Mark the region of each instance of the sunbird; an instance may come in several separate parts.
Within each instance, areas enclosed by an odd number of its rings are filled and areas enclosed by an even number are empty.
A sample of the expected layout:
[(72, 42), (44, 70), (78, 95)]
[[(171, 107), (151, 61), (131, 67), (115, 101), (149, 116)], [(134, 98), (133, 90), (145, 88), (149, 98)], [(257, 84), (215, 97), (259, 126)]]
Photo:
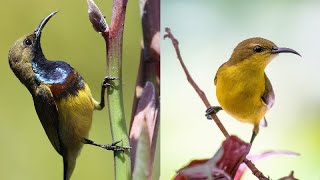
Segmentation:
[(106, 88), (111, 85), (109, 82), (118, 78), (113, 77), (106, 77), (103, 81), (101, 91), (101, 101), (99, 102), (93, 98), (89, 87), (79, 73), (67, 63), (62, 61), (52, 61), (46, 59), (42, 51), (40, 41), (42, 30), (51, 17), (59, 11), (55, 11), (50, 14), (41, 21), (37, 28), (33, 32), (18, 39), (10, 49), (8, 57), (10, 67), (18, 79), (24, 84), (31, 94), (34, 102), (35, 109), (43, 127), (51, 143), (57, 152), (63, 157), (64, 171), (63, 180), (69, 180), (75, 167), (76, 159), (84, 144), (89, 144), (102, 147), (109, 150), (122, 151), (130, 147), (117, 146), (118, 141), (111, 144), (101, 145), (87, 139), (92, 122), (93, 110), (102, 110), (105, 105), (104, 96)]
[(216, 113), (222, 109), (230, 115), (241, 122), (251, 123), (254, 126), (250, 143), (252, 144), (259, 131), (259, 125), (266, 126), (267, 123), (265, 117), (266, 112), (273, 106), (275, 99), (274, 92), (270, 81), (264, 71), (266, 67), (271, 61), (275, 57), (280, 53), (292, 53), (301, 56), (297, 51), (289, 48), (279, 48), (272, 41), (258, 37), (254, 37), (245, 40), (239, 43), (234, 50), (229, 60), (220, 66), (214, 78), (214, 83), (216, 87), (216, 96), (221, 107), (217, 106), (214, 106), (208, 109), (206, 113), (207, 117), (212, 113)]

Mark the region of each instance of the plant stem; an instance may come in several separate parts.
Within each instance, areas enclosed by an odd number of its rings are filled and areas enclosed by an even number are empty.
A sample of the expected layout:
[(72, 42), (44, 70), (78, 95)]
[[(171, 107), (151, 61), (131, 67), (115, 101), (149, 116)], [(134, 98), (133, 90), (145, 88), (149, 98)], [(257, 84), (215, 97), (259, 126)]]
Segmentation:
[[(107, 101), (109, 116), (112, 138), (113, 142), (121, 140), (122, 142), (122, 146), (129, 147), (129, 142), (124, 113), (123, 95), (122, 86), (122, 46), (124, 25), (127, 2), (127, 0), (113, 0), (113, 6), (111, 22), (111, 28), (108, 27), (108, 24), (105, 18), (93, 0), (87, 0), (88, 4), (88, 9), (89, 19), (93, 26), (94, 30), (100, 33), (103, 37), (105, 41), (106, 45), (106, 72), (107, 76), (112, 77), (118, 78), (112, 82), (107, 82), (111, 84), (107, 89)], [(114, 151), (114, 161), (115, 179), (126, 180), (131, 179), (130, 156), (129, 157), (130, 152), (127, 150), (123, 152), (121, 151)]]
[[(141, 53), (139, 69), (136, 84), (136, 90), (133, 102), (132, 115), (131, 119), (130, 132), (130, 144), (132, 147), (131, 166), (133, 171), (135, 170), (136, 150), (138, 141), (136, 138), (135, 132), (132, 131), (132, 125), (137, 122), (142, 121), (144, 117), (138, 115), (141, 113), (141, 109), (138, 109), (138, 105), (144, 103), (140, 101), (145, 97), (142, 97), (142, 91), (145, 87), (147, 82), (152, 83), (155, 89), (155, 116), (147, 121), (151, 128), (149, 130), (151, 142), (151, 154), (150, 163), (152, 166), (150, 174), (152, 173), (154, 179), (159, 179), (160, 173), (160, 169), (159, 162), (154, 162), (155, 156), (160, 156), (160, 152), (156, 150), (157, 141), (159, 135), (160, 113), (160, 101), (159, 103), (160, 95), (160, 0), (140, 0), (139, 2), (142, 27), (143, 35), (143, 43), (141, 47)], [(154, 113), (152, 112), (145, 112), (148, 113)]]
[[(110, 31), (107, 33), (102, 33), (106, 43), (107, 58), (106, 67), (107, 65), (106, 72), (108, 76), (121, 78), (111, 83), (113, 85), (108, 89), (107, 96), (107, 101), (109, 113), (110, 124), (113, 142), (121, 139), (123, 143), (122, 146), (129, 146), (129, 142), (124, 113), (123, 95), (122, 86), (122, 51), (123, 31), (127, 1), (128, 0), (113, 0), (113, 8), (111, 24)], [(114, 152), (114, 161), (115, 179), (120, 180), (124, 180), (131, 179), (130, 156), (130, 152), (126, 150), (127, 151), (121, 152)]]

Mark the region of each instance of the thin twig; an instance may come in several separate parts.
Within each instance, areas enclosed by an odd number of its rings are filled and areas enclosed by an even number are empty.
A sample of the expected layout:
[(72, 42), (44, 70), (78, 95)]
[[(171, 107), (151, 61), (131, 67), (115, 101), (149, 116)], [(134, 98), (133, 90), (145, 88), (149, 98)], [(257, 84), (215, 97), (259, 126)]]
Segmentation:
[[(175, 38), (171, 32), (170, 28), (165, 28), (166, 35), (165, 33), (164, 38), (170, 38), (175, 49), (177, 56), (178, 59), (187, 77), (187, 79), (192, 86), (198, 94), (199, 96), (202, 100), (206, 107), (207, 108), (211, 107), (211, 106), (204, 92), (200, 89), (191, 76), (183, 61), (182, 57), (180, 53), (179, 47), (179, 43), (177, 39)], [(269, 180), (269, 178), (265, 177), (262, 172), (258, 170), (252, 162), (246, 158), (245, 158), (243, 162), (244, 162), (256, 177), (261, 180)], [(212, 119), (214, 120), (216, 124), (227, 139), (229, 136), (229, 134), (219, 119), (216, 114), (211, 114)]]
[[(171, 32), (170, 28), (166, 28), (165, 30), (167, 34), (163, 37), (166, 38), (170, 38), (176, 51), (177, 57), (187, 77), (187, 79), (192, 86), (198, 94), (199, 96), (202, 100), (206, 107), (206, 108), (210, 108), (211, 106), (204, 92), (200, 89), (191, 76), (182, 59), (179, 48), (179, 43), (177, 39), (175, 38)], [(211, 114), (212, 119), (213, 119), (219, 128), (226, 138), (230, 137), (229, 136), (229, 134), (217, 116), (213, 113), (214, 114)]]

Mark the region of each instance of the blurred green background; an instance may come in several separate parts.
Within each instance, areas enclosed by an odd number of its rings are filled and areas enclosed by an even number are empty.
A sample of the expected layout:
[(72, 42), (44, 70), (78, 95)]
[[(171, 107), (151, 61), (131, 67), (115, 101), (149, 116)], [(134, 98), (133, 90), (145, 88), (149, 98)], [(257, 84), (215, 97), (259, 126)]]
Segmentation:
[[(252, 147), (251, 154), (258, 154), (267, 150), (289, 150), (301, 153), (299, 157), (276, 156), (261, 160), (255, 164), (264, 174), (276, 179), (288, 175), (291, 170), (295, 170), (295, 175), (300, 179), (320, 179), (320, 80), (320, 56), (319, 52), (320, 32), (320, 1), (287, 0), (283, 1), (225, 1), (199, 0), (187, 0), (179, 1), (161, 0), (161, 26), (162, 34), (165, 27), (170, 27), (172, 31), (179, 41), (182, 55), (189, 70), (194, 79), (204, 91), (213, 105), (218, 105), (215, 94), (215, 88), (213, 82), (216, 71), (222, 63), (228, 60), (234, 47), (241, 41), (248, 38), (258, 36), (271, 40), (279, 46), (292, 48), (301, 53), (302, 57), (290, 54), (281, 54), (270, 63), (266, 70), (268, 76), (272, 83), (276, 96), (276, 102), (267, 115), (268, 127), (262, 128)], [(172, 45), (169, 40), (162, 40), (161, 47), (162, 104), (161, 145), (161, 179), (171, 179), (176, 171), (192, 159), (211, 158), (224, 139), (214, 122), (206, 120), (204, 114), (206, 109), (202, 102), (188, 82), (177, 59)], [(224, 112), (219, 112), (219, 116), (229, 133), (234, 134), (247, 141), (250, 139), (252, 126), (248, 124), (243, 124), (233, 119)], [(256, 179), (248, 170), (243, 179)]]
[[(45, 27), (42, 36), (42, 48), (47, 58), (63, 60), (67, 62), (80, 72), (91, 88), (93, 95), (96, 99), (100, 99), (100, 85), (105, 75), (105, 46), (104, 41), (99, 34), (94, 31), (88, 18), (86, 1), (54, 1), (32, 0), (25, 1), (17, 0), (4, 2), (0, 7), (0, 20), (1, 24), (0, 35), (0, 80), (2, 84), (0, 91), (1, 96), (0, 109), (1, 116), (0, 135), (1, 146), (0, 151), (0, 179), (7, 180), (41, 180), (45, 179), (52, 180), (62, 179), (63, 171), (62, 159), (51, 145), (42, 127), (34, 109), (31, 96), (27, 90), (13, 74), (8, 64), (8, 51), (12, 44), (20, 37), (33, 31), (41, 20), (50, 13), (56, 10), (61, 10)], [(138, 1), (128, 1), (124, 35), (123, 66), (124, 99), (127, 124), (129, 126), (138, 65), (140, 55), (141, 25)], [(113, 153), (93, 146), (84, 146), (77, 163), (72, 179), (78, 180), (97, 179), (113, 179), (114, 175), (113, 164)], [(107, 110), (95, 112), (91, 131), (90, 138), (100, 143), (112, 143)], [(95, 0), (97, 4), (106, 17), (109, 24), (111, 19), (112, 1)]]

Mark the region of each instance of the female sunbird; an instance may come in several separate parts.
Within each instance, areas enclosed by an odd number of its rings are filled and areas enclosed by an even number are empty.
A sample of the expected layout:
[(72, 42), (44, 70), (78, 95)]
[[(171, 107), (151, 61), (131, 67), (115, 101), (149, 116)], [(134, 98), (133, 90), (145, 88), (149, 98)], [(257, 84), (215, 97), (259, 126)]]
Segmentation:
[(51, 17), (58, 12), (54, 11), (42, 20), (34, 32), (22, 37), (16, 41), (9, 51), (8, 57), (10, 66), (16, 76), (26, 87), (32, 95), (36, 111), (44, 129), (51, 143), (57, 152), (63, 157), (64, 169), (64, 180), (69, 180), (75, 166), (77, 157), (81, 150), (83, 144), (90, 144), (102, 147), (109, 150), (123, 150), (128, 148), (115, 145), (120, 141), (111, 144), (101, 145), (95, 143), (87, 138), (92, 122), (93, 110), (102, 110), (105, 104), (104, 99), (105, 88), (109, 85), (109, 81), (117, 78), (106, 77), (103, 82), (101, 92), (101, 101), (100, 103), (93, 99), (89, 88), (79, 73), (68, 64), (62, 61), (50, 61), (46, 59), (42, 51), (40, 43), (41, 32), (44, 27)]
[[(251, 144), (259, 131), (259, 127), (260, 123), (266, 125), (266, 121), (264, 117), (267, 111), (273, 106), (275, 98), (272, 86), (264, 71), (266, 67), (274, 57), (281, 53), (292, 53), (300, 56), (300, 54), (294, 50), (289, 48), (280, 48), (270, 41), (259, 37), (255, 37), (243, 41), (236, 46), (229, 60), (220, 66), (214, 79), (214, 83), (216, 86), (216, 96), (223, 110), (236, 119), (242, 122), (250, 123), (254, 125), (253, 132), (250, 142)], [(207, 114), (215, 113), (222, 109), (219, 107), (212, 107), (207, 110)]]

